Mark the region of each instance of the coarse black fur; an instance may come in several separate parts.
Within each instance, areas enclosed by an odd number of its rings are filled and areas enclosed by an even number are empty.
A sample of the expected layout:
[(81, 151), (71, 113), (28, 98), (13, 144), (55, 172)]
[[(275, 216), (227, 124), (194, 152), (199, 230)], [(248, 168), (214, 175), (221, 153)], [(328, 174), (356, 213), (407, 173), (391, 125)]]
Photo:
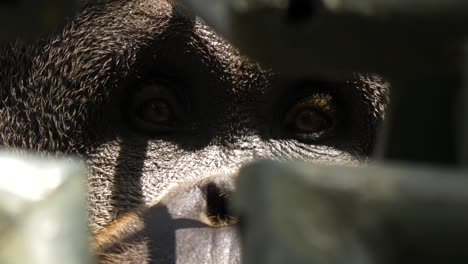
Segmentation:
[[(383, 116), (387, 101), (388, 85), (375, 75), (358, 75), (352, 80), (292, 80), (263, 68), (244, 56), (197, 18), (193, 17), (181, 5), (161, 0), (108, 0), (88, 2), (63, 30), (35, 42), (26, 44), (16, 42), (5, 45), (0, 52), (0, 142), (4, 149), (19, 149), (57, 155), (71, 154), (83, 157), (89, 169), (88, 187), (89, 197), (90, 227), (93, 233), (100, 232), (122, 215), (144, 205), (151, 206), (177, 185), (214, 175), (233, 175), (241, 165), (255, 159), (294, 159), (333, 164), (360, 164), (365, 161), (375, 142), (376, 130)], [(174, 88), (181, 99), (182, 121), (173, 130), (160, 132), (135, 126), (130, 108), (135, 93), (145, 87), (159, 84)], [(284, 112), (302, 98), (324, 94), (333, 97), (337, 124), (331, 135), (315, 140), (304, 139), (283, 131)]]

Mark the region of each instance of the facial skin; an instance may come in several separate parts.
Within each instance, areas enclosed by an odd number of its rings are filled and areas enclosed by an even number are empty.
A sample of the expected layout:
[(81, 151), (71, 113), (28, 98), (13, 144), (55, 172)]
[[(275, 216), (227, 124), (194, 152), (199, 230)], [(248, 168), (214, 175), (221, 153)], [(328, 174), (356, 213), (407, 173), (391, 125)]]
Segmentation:
[[(180, 4), (159, 0), (109, 0), (88, 2), (63, 30), (33, 44), (12, 43), (0, 51), (0, 94), (2, 101), (0, 112), (0, 141), (4, 148), (30, 150), (48, 155), (76, 154), (84, 159), (89, 169), (88, 179), (90, 228), (94, 236), (105, 237), (115, 226), (129, 218), (138, 223), (142, 207), (150, 208), (160, 200), (168, 201), (188, 189), (199, 180), (221, 175), (231, 178), (243, 164), (259, 159), (288, 160), (304, 160), (317, 163), (358, 165), (363, 163), (372, 149), (386, 103), (388, 86), (378, 77), (370, 75), (356, 75), (354, 80), (324, 80), (311, 78), (293, 80), (264, 68), (241, 54), (199, 19), (192, 16)], [(137, 253), (127, 257), (139, 263), (156, 258), (147, 252), (147, 244), (142, 244)], [(110, 262), (125, 251), (123, 246), (117, 255), (108, 254), (103, 260)], [(153, 239), (146, 234), (145, 241)]]

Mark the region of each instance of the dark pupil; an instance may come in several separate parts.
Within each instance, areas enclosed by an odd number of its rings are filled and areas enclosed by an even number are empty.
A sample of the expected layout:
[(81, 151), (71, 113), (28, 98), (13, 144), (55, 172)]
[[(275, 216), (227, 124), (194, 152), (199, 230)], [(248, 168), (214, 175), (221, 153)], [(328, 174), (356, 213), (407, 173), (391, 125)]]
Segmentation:
[(323, 116), (323, 115), (312, 109), (305, 109), (300, 111), (296, 117), (295, 121), (296, 127), (299, 131), (304, 132), (319, 132), (324, 130), (327, 128), (328, 124), (327, 120)]
[(166, 102), (159, 100), (152, 100), (145, 102), (142, 107), (142, 116), (143, 120), (149, 121), (155, 123), (161, 123), (170, 121), (171, 117), (171, 110), (169, 106)]

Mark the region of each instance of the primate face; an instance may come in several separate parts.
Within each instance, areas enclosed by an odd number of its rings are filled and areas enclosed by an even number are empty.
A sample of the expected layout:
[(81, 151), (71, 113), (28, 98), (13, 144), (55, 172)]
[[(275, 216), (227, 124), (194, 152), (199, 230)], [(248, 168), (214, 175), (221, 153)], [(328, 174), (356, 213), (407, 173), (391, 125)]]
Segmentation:
[[(372, 75), (358, 74), (351, 80), (339, 79), (329, 80), (311, 77), (293, 79), (265, 68), (242, 54), (199, 19), (193, 16), (180, 4), (161, 0), (103, 1), (90, 1), (62, 31), (32, 45), (13, 44), (4, 49), (0, 58), (2, 101), (0, 133), (4, 147), (25, 149), (49, 153), (78, 154), (86, 160), (89, 170), (88, 178), (90, 225), (93, 234), (102, 237), (112, 233), (112, 226), (129, 213), (156, 206), (161, 199), (174, 196), (177, 191), (185, 192), (192, 186), (215, 186), (216, 191), (224, 188), (214, 177), (233, 178), (243, 164), (259, 159), (298, 160), (329, 164), (359, 164), (365, 161), (374, 144), (377, 127), (383, 116), (388, 87), (380, 78)], [(127, 249), (135, 251), (122, 258), (143, 262), (156, 259), (151, 248), (152, 237), (145, 233), (144, 245), (136, 248), (122, 247), (105, 256), (107, 262), (118, 261), (118, 255), (124, 255)], [(220, 226), (209, 214), (204, 220), (194, 219), (210, 226)], [(184, 258), (166, 256), (173, 262)]]

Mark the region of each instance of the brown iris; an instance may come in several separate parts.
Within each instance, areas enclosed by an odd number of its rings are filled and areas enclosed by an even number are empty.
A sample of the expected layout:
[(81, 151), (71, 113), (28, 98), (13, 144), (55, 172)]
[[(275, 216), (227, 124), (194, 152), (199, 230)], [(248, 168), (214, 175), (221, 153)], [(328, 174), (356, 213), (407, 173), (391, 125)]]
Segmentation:
[(317, 140), (329, 135), (329, 133), (333, 131), (335, 123), (335, 118), (336, 106), (331, 96), (326, 94), (318, 94), (303, 99), (296, 103), (286, 114), (284, 124), (288, 131), (290, 133), (299, 139), (308, 140)]
[(146, 101), (142, 104), (140, 112), (141, 119), (146, 122), (149, 122), (158, 125), (162, 124), (163, 125), (169, 124), (173, 118), (172, 110), (169, 104), (163, 100), (159, 99), (153, 99)]
[(317, 133), (325, 130), (330, 127), (330, 123), (327, 117), (322, 113), (312, 108), (305, 107), (301, 109), (297, 109), (294, 119), (294, 127), (297, 132), (304, 133)]

